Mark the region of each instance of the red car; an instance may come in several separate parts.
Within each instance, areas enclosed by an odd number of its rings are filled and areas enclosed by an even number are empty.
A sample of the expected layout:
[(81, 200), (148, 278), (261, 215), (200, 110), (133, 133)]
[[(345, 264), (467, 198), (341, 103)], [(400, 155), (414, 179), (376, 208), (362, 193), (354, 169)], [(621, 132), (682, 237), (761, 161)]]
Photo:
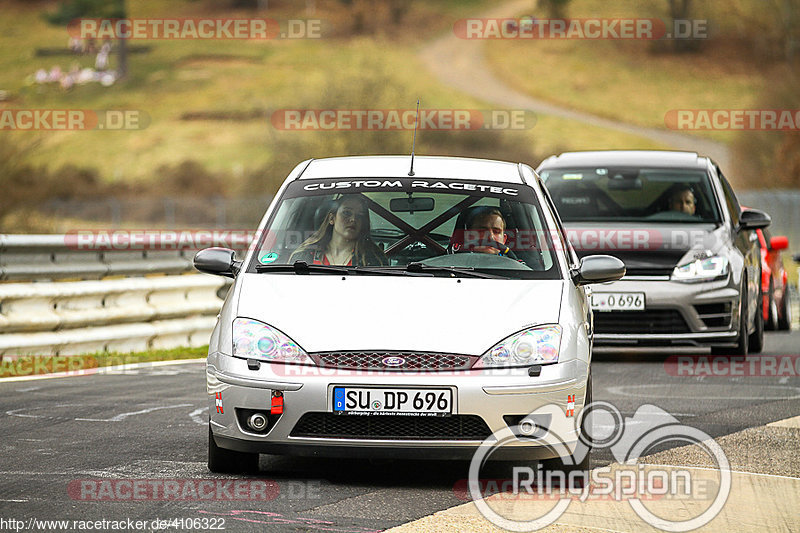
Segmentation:
[(790, 330), (792, 320), (787, 281), (787, 274), (783, 266), (780, 251), (788, 248), (788, 240), (786, 236), (776, 236), (772, 237), (767, 229), (756, 229), (761, 251), (763, 304), (763, 313), (765, 329)]

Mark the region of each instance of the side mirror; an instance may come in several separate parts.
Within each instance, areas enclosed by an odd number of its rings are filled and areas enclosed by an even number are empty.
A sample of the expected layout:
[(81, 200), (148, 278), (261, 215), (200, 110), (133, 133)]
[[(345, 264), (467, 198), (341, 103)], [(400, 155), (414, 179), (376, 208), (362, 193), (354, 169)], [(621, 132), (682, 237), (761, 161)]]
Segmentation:
[(751, 230), (767, 228), (771, 223), (771, 217), (766, 213), (762, 211), (754, 209), (743, 210), (740, 216), (739, 229)]
[(619, 259), (615, 257), (607, 255), (592, 255), (582, 258), (579, 269), (573, 276), (573, 280), (577, 286), (589, 284), (600, 283), (618, 280), (624, 276), (626, 272), (625, 264)]
[(777, 251), (787, 249), (789, 244), (787, 236), (773, 236), (770, 241), (770, 248)]
[(196, 254), (193, 260), (194, 267), (201, 272), (233, 278), (237, 275), (241, 266), (241, 261), (236, 261), (235, 256), (235, 251), (227, 248), (213, 247), (201, 250)]

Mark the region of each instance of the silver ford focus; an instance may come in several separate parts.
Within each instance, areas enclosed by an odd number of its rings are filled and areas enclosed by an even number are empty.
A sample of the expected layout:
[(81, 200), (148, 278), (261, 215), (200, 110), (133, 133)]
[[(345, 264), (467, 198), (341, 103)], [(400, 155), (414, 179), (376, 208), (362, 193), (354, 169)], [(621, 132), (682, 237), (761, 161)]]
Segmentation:
[[(485, 438), (506, 427), (519, 428), (519, 439), (503, 448), (508, 455), (540, 460), (557, 457), (547, 441), (554, 434), (573, 451), (579, 440), (576, 415), (591, 398), (592, 313), (584, 285), (620, 279), (626, 269), (620, 260), (607, 256), (588, 256), (579, 261), (568, 242), (554, 208), (535, 171), (523, 164), (450, 157), (371, 156), (309, 160), (298, 165), (284, 182), (262, 220), (255, 242), (240, 260), (231, 249), (213, 248), (200, 251), (194, 259), (199, 271), (235, 278), (211, 337), (207, 366), (207, 387), (210, 409), (208, 466), (214, 472), (239, 472), (257, 469), (259, 453), (341, 457), (469, 458)], [(560, 406), (557, 414), (537, 418), (532, 412), (545, 405)]]

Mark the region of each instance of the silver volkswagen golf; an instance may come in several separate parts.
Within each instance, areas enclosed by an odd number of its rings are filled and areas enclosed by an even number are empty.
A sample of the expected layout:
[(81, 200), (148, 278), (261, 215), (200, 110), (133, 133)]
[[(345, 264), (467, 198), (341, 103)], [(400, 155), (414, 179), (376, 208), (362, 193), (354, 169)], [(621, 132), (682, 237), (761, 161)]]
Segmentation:
[[(581, 431), (574, 426), (582, 406), (591, 401), (592, 314), (584, 285), (619, 279), (625, 273), (622, 261), (608, 256), (590, 256), (578, 261), (536, 173), (524, 164), (450, 157), (372, 156), (309, 160), (298, 165), (284, 182), (264, 216), (253, 244), (241, 260), (230, 249), (214, 248), (199, 251), (194, 264), (200, 271), (235, 278), (211, 337), (207, 365), (207, 388), (210, 411), (208, 465), (212, 472), (257, 470), (259, 453), (333, 457), (468, 458), (486, 438), (502, 428), (520, 427), (520, 438), (505, 449), (509, 455), (541, 460), (557, 456), (547, 444), (551, 434), (574, 450)], [(528, 415), (543, 405), (559, 405), (559, 415), (535, 418)]]
[(597, 344), (634, 345), (682, 345), (711, 347), (713, 352), (745, 354), (762, 351), (763, 330), (760, 253), (755, 229), (768, 226), (771, 218), (763, 212), (741, 208), (731, 187), (720, 168), (710, 159), (691, 152), (610, 150), (566, 153), (546, 159), (538, 169), (566, 227), (568, 235), (580, 256), (597, 253), (608, 253), (624, 261), (628, 271), (622, 280), (596, 289), (592, 296)]

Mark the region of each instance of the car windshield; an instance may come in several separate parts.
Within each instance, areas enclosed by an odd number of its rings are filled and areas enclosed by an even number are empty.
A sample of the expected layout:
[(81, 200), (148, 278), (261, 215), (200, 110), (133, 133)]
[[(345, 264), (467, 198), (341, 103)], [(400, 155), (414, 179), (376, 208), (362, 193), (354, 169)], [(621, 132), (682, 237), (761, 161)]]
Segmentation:
[(289, 185), (280, 199), (259, 239), (256, 251), (248, 271), (253, 272), (285, 271), (331, 273), (353, 272), (410, 275), (435, 275), (529, 279), (557, 279), (561, 277), (550, 233), (534, 191), (527, 185), (465, 180), (393, 178), (355, 179), (297, 180)]
[(541, 170), (541, 175), (564, 222), (598, 221), (691, 223), (719, 221), (719, 213), (707, 174), (702, 171), (667, 169), (591, 168)]

